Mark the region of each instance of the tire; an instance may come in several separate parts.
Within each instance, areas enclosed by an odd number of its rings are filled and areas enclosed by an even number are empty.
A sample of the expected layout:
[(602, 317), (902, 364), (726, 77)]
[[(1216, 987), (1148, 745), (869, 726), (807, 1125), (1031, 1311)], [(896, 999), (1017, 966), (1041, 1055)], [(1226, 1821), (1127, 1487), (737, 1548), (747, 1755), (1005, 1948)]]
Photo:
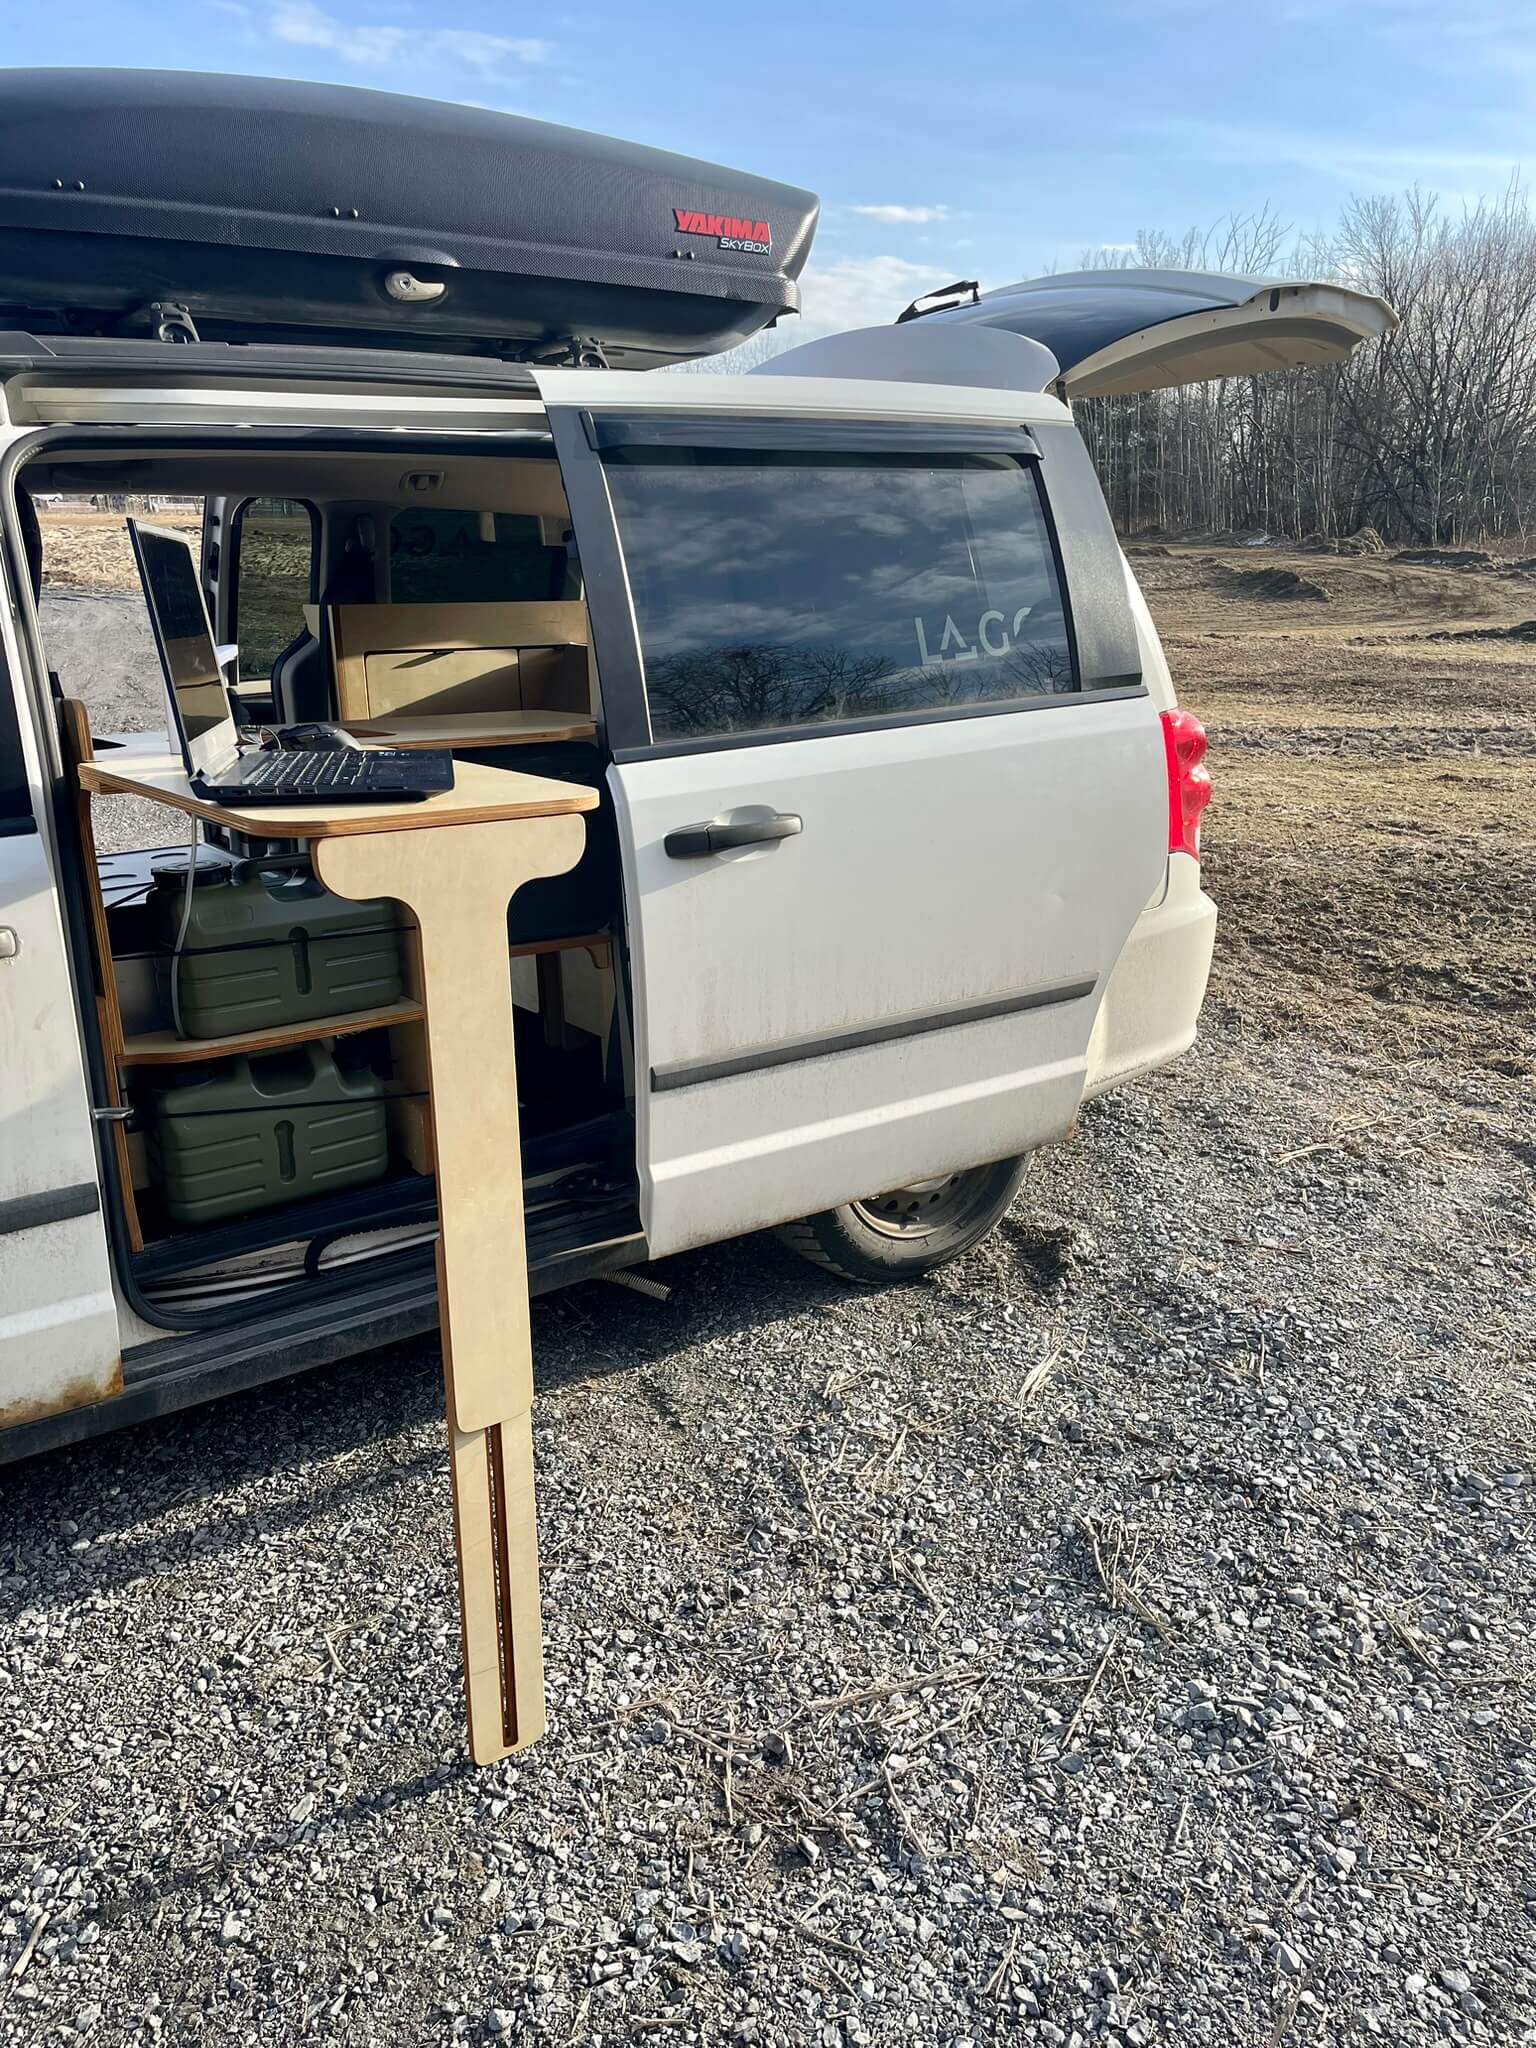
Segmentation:
[(1027, 1158), (1013, 1158), (925, 1181), (836, 1208), (779, 1228), (776, 1234), (795, 1252), (844, 1280), (867, 1286), (889, 1285), (928, 1274), (969, 1250), (995, 1228), (1010, 1206), (1026, 1170)]

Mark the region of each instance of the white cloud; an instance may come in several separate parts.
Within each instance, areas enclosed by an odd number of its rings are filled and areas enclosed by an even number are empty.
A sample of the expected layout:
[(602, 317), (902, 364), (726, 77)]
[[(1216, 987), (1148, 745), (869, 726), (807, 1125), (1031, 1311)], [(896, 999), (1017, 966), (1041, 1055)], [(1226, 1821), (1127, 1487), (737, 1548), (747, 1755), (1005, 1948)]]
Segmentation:
[(548, 41), (532, 38), (511, 38), (469, 30), (446, 28), (428, 32), (428, 39), (435, 49), (473, 69), (491, 72), (509, 60), (522, 64), (541, 64), (552, 52), (553, 47)]
[(1292, 167), (1331, 177), (1342, 184), (1394, 190), (1408, 183), (1438, 183), (1447, 178), (1486, 189), (1493, 183), (1501, 186), (1520, 170), (1522, 158), (1519, 148), (1508, 151), (1444, 148), (1432, 143), (1377, 143), (1340, 132), (1320, 136), (1299, 128), (1225, 124), (1192, 117), (1151, 115), (1136, 122), (1138, 132), (1182, 153), (1251, 166)]
[(855, 205), (850, 209), (855, 214), (887, 224), (900, 225), (922, 225), (944, 220), (948, 215), (948, 207), (943, 204), (911, 205), (890, 204)]
[(849, 257), (822, 264), (812, 260), (801, 281), (803, 315), (797, 324), (786, 323), (777, 331), (796, 340), (857, 327), (889, 323), (913, 299), (950, 282), (950, 271), (892, 256)]
[(515, 38), (450, 27), (423, 29), (393, 25), (351, 24), (338, 19), (310, 0), (281, 0), (267, 22), (271, 34), (282, 42), (330, 51), (353, 65), (384, 67), (401, 61), (439, 60), (483, 75), (493, 75), (513, 64), (537, 64), (551, 54), (552, 44), (538, 39)]

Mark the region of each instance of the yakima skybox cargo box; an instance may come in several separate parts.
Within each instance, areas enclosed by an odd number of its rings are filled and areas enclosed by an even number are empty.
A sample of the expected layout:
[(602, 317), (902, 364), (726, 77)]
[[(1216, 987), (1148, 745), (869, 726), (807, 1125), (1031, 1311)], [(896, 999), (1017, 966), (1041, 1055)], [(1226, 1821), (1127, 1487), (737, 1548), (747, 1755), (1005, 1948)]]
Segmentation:
[(635, 368), (720, 351), (799, 306), (798, 282), (814, 232), (818, 202), (806, 191), (666, 152), (511, 115), (354, 88), (220, 75), (94, 70), (0, 72), (0, 323), (35, 333), (395, 346), (553, 362), (599, 359)]

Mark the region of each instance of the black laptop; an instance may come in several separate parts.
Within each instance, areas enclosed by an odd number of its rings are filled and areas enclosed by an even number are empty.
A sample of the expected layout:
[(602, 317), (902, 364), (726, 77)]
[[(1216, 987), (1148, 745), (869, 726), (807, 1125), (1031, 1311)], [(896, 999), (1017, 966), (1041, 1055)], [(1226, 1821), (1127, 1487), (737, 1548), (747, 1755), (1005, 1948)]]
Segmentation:
[(182, 533), (130, 519), (128, 525), (164, 675), (172, 728), (178, 739), (193, 793), (204, 800), (241, 806), (318, 805), (346, 802), (409, 802), (452, 789), (454, 780), (453, 758), (449, 751), (341, 747), (316, 751), (257, 747), (242, 752), (199, 578), (192, 540)]

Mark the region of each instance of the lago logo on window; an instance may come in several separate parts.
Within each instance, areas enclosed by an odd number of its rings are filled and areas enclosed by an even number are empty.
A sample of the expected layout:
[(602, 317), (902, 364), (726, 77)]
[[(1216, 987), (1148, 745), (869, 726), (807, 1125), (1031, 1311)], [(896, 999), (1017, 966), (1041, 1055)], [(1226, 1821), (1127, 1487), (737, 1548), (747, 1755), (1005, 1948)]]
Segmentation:
[(913, 619), (920, 666), (927, 668), (954, 662), (974, 661), (981, 657), (1002, 658), (1012, 654), (1034, 607), (1024, 604), (1013, 613), (1011, 627), (1006, 612), (992, 609), (982, 612), (969, 638), (951, 615), (946, 614), (942, 626), (931, 643), (927, 625), (921, 616)]

